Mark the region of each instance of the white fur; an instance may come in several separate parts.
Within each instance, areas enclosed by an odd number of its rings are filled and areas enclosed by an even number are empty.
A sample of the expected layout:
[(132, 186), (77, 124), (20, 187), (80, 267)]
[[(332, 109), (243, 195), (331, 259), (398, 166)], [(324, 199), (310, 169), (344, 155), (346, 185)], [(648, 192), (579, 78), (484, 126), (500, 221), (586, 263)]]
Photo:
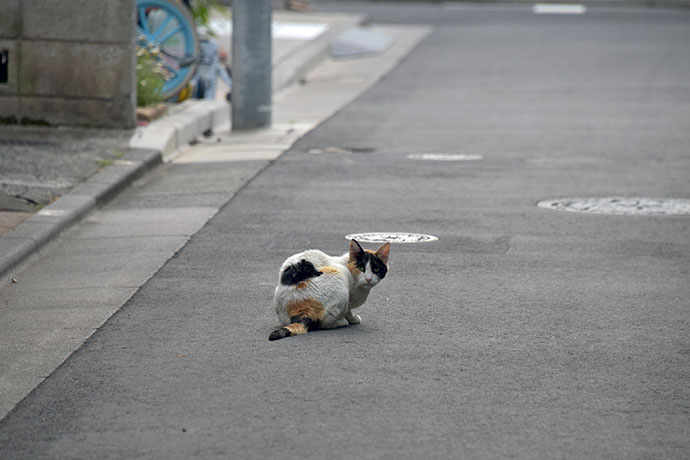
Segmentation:
[(321, 327), (326, 329), (361, 323), (361, 318), (351, 311), (362, 305), (366, 300), (371, 288), (381, 280), (373, 274), (369, 262), (364, 272), (355, 277), (347, 268), (349, 253), (337, 257), (330, 256), (318, 250), (309, 250), (289, 257), (284, 263), (279, 274), (279, 279), (286, 267), (299, 263), (302, 258), (312, 263), (317, 270), (327, 267), (338, 269), (338, 273), (324, 273), (319, 276), (310, 278), (307, 287), (299, 290), (296, 286), (285, 286), (279, 282), (275, 291), (274, 306), (280, 322), (284, 326), (290, 324), (290, 318), (287, 309), (288, 304), (307, 299), (314, 299), (323, 305), (325, 312)]

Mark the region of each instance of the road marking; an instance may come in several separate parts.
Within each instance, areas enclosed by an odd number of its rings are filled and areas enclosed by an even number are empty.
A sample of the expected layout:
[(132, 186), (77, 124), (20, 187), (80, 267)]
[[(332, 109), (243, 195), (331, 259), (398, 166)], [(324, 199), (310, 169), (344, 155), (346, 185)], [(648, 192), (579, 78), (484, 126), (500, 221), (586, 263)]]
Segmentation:
[(387, 242), (394, 243), (414, 243), (429, 242), (438, 240), (438, 237), (431, 235), (412, 233), (386, 232), (370, 232), (368, 233), (360, 233), (347, 235), (345, 238), (349, 240), (355, 239), (360, 242), (379, 243)]
[(50, 209), (46, 208), (39, 211), (37, 214), (42, 216), (57, 217), (62, 216), (66, 214), (66, 210), (60, 210)]
[(533, 10), (534, 14), (561, 14), (580, 15), (586, 13), (586, 7), (581, 4), (545, 4), (539, 3), (533, 5)]
[(476, 154), (459, 154), (437, 153), (421, 153), (417, 154), (411, 154), (407, 155), (407, 159), (418, 160), (445, 161), (477, 161), (483, 159), (482, 155)]

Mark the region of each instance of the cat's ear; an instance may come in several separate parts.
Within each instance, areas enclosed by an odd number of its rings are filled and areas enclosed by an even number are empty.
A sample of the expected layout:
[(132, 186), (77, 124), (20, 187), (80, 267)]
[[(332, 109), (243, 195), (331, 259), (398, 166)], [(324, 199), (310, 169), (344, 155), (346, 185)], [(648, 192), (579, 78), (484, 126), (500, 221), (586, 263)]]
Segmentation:
[(363, 251), (363, 250), (359, 243), (354, 239), (351, 239), (349, 247), (349, 251), (350, 259), (353, 260), (357, 259), (357, 258)]
[(390, 244), (391, 243), (387, 242), (379, 248), (377, 249), (376, 253), (375, 253), (377, 257), (387, 264), (388, 262), (389, 255), (390, 251)]

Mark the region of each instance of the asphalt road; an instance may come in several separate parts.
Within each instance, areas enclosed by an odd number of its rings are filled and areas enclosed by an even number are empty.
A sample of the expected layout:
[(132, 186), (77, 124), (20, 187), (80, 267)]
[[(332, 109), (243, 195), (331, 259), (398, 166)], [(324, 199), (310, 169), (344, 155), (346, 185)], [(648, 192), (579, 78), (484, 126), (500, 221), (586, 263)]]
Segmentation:
[[(655, 10), (591, 10), (579, 16), (535, 16), (528, 7), (372, 6), (373, 20), (433, 24), (436, 31), (376, 87), (308, 135), (251, 181), (77, 352), (0, 423), (0, 458), (310, 458), (314, 459), (581, 458), (688, 458), (690, 447), (690, 217), (611, 216), (569, 213), (537, 208), (538, 200), (582, 196), (690, 197), (690, 12)], [(278, 323), (270, 305), (280, 263), (291, 254), (312, 247), (336, 254), (346, 251), (345, 234), (372, 231), (418, 232), (438, 236), (438, 242), (393, 245), (389, 274), (359, 311), (363, 324), (269, 343), (267, 336)], [(407, 159), (410, 153), (482, 154), (483, 160), (446, 162)], [(344, 147), (367, 153), (342, 153)]]

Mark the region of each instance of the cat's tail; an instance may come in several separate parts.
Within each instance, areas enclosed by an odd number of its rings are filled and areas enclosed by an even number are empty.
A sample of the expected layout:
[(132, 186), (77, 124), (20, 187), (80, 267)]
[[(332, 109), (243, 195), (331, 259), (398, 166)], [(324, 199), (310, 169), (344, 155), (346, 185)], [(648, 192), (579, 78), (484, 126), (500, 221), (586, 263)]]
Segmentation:
[(325, 310), (322, 304), (318, 301), (312, 298), (306, 298), (301, 300), (289, 302), (285, 308), (290, 318), (290, 324), (274, 330), (270, 335), (268, 339), (272, 341), (295, 335), (301, 335), (319, 328), (324, 317)]
[(319, 322), (305, 316), (296, 316), (291, 318), (291, 324), (277, 329), (272, 332), (269, 337), (269, 341), (273, 341), (292, 336), (305, 334), (310, 331), (317, 329)]

